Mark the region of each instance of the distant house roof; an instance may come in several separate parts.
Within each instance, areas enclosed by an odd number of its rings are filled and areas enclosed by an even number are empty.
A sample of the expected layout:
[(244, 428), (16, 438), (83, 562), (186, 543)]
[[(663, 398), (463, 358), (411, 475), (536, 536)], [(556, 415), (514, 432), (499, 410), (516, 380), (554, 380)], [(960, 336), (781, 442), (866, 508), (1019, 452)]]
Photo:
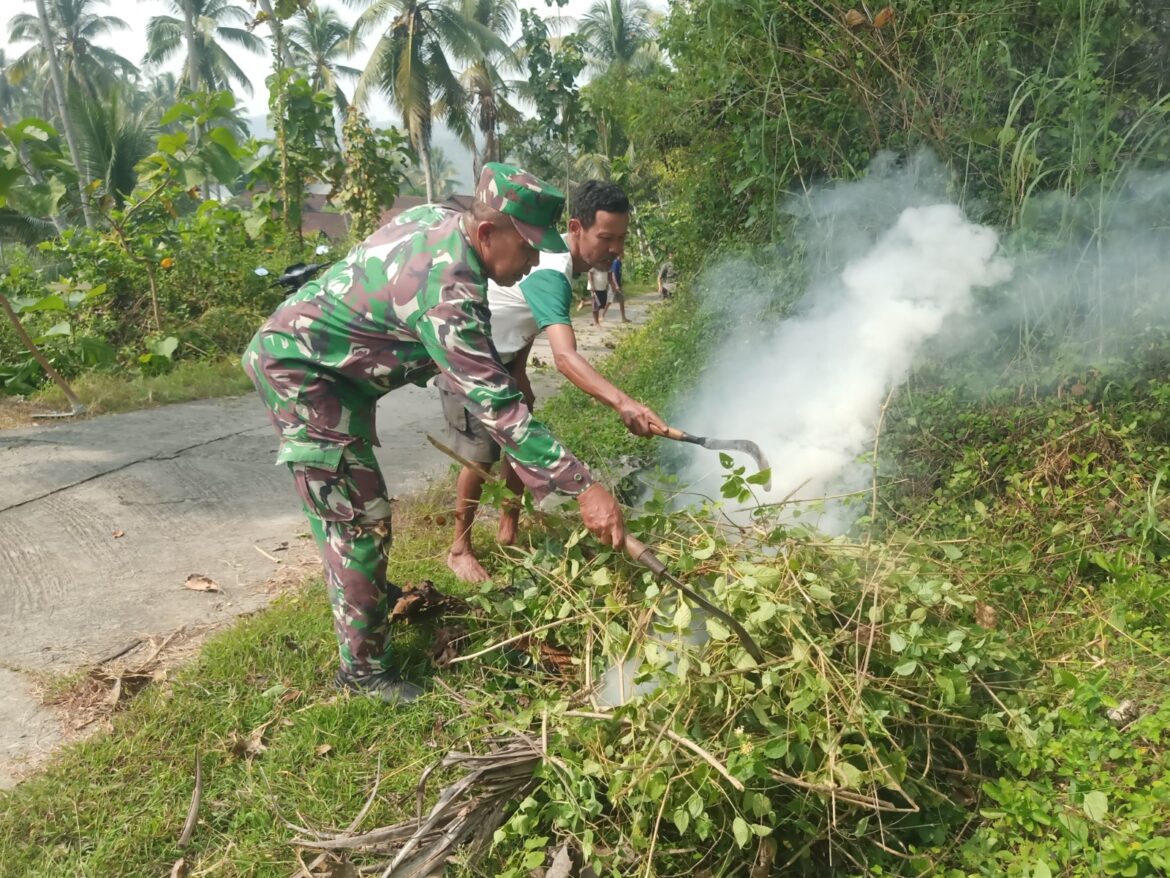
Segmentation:
[[(309, 235), (323, 234), (333, 242), (346, 238), (350, 227), (349, 214), (330, 211), (327, 194), (315, 186), (316, 191), (306, 192), (302, 214), (302, 234)], [(427, 203), (424, 196), (399, 195), (393, 204), (383, 212), (379, 219), (379, 225), (384, 225), (403, 211)], [(461, 210), (469, 209), (473, 201), (473, 196), (456, 194), (439, 203), (445, 206)], [(237, 199), (246, 206), (251, 206), (253, 192), (243, 192)], [(264, 187), (257, 186), (256, 192), (263, 191)]]
[[(382, 214), (379, 220), (380, 225), (385, 224), (404, 211), (427, 203), (425, 196), (400, 195), (395, 200), (392, 206), (386, 209)], [(474, 200), (473, 196), (455, 194), (438, 203), (459, 210), (469, 209)]]
[(349, 222), (348, 214), (321, 212), (306, 209), (302, 214), (302, 235), (307, 236), (323, 234), (333, 242), (345, 238), (348, 232)]

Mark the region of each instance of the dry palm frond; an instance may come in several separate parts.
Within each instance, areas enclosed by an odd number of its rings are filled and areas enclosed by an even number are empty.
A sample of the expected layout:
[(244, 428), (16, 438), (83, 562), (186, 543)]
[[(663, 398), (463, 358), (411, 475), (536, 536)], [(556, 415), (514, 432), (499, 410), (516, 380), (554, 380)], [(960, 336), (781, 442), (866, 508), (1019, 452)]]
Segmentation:
[[(439, 763), (424, 773), (417, 790), (419, 805), (417, 819), (357, 835), (322, 836), (318, 839), (295, 839), (293, 843), (302, 847), (330, 851), (344, 850), (394, 855), (385, 865), (381, 878), (422, 878), (435, 874), (458, 849), (467, 845), (467, 855), (472, 858), (481, 852), (506, 817), (508, 803), (519, 799), (534, 782), (534, 774), (542, 759), (537, 739), (523, 735), (516, 735), (508, 738), (492, 740), (492, 751), (483, 755), (452, 751)], [(421, 814), (427, 779), (434, 767), (456, 767), (468, 769), (463, 777), (441, 790), (437, 801), (425, 818)]]

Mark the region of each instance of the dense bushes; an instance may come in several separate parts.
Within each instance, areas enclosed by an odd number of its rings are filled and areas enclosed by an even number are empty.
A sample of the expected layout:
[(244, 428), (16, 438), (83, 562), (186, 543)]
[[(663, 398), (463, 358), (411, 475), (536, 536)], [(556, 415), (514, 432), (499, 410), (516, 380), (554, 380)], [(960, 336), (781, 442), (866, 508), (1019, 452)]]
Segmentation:
[[(237, 354), (283, 295), (271, 281), (288, 263), (312, 260), (315, 243), (302, 243), (276, 229), (259, 238), (248, 235), (243, 211), (210, 202), (195, 211), (160, 225), (149, 249), (127, 251), (112, 232), (73, 229), (31, 251), (11, 253), (6, 291), (31, 335), (39, 341), (55, 367), (69, 379), (94, 368), (154, 372), (182, 360)], [(10, 393), (32, 393), (45, 378), (8, 325), (0, 327), (0, 389)], [(161, 325), (155, 326), (148, 261), (156, 282)], [(170, 337), (177, 341), (160, 354), (159, 344)], [(255, 274), (256, 267), (268, 268), (269, 276)]]
[(1024, 4), (915, 2), (869, 12), (799, 0), (782, 4), (752, 0), (699, 0), (673, 6), (662, 37), (676, 70), (630, 83), (625, 123), (640, 160), (652, 165), (661, 187), (657, 204), (646, 204), (648, 220), (692, 259), (720, 242), (757, 243), (775, 238), (786, 229), (782, 206), (787, 195), (826, 179), (850, 178), (863, 170), (879, 149), (904, 153), (927, 145), (956, 171), (960, 198), (985, 205), (993, 219), (1014, 223), (1034, 193), (1057, 190), (1074, 193), (1093, 179), (1170, 159), (1170, 128), (1165, 123), (1170, 82), (1170, 24), (1160, 3), (1051, 0)]

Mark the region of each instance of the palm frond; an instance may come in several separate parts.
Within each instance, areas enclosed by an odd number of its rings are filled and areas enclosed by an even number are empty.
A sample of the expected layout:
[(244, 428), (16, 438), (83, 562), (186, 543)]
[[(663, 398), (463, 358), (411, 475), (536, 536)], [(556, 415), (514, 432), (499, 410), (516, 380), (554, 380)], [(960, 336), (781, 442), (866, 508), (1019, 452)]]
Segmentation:
[(55, 229), (51, 222), (42, 218), (27, 216), (7, 207), (0, 207), (0, 240), (6, 240), (31, 245), (55, 236)]

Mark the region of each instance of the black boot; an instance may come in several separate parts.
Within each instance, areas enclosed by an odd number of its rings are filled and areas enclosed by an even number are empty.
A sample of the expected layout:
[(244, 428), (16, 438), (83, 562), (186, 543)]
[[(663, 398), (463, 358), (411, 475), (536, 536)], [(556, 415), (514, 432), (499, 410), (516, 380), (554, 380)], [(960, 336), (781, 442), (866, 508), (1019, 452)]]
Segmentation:
[(400, 680), (396, 672), (390, 671), (368, 674), (355, 674), (341, 668), (335, 675), (335, 684), (340, 688), (347, 691), (364, 694), (381, 700), (389, 704), (408, 704), (414, 702), (423, 694), (423, 690), (415, 684)]

